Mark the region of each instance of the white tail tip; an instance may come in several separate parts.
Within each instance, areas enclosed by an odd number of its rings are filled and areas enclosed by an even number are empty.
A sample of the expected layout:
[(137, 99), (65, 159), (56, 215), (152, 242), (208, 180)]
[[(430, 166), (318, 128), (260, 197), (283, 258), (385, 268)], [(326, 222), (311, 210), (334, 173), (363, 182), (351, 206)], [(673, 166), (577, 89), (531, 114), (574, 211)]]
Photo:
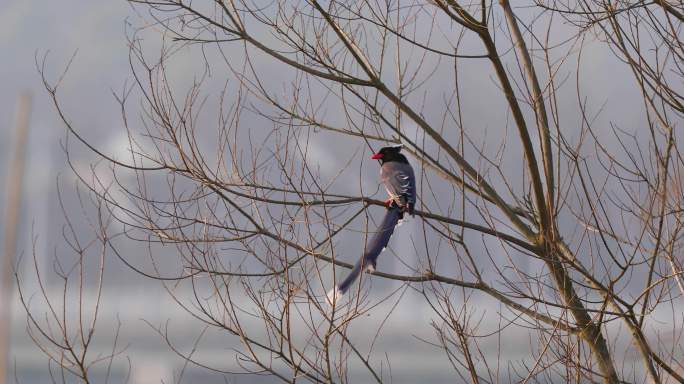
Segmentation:
[(336, 302), (341, 298), (343, 294), (339, 289), (340, 288), (336, 286), (328, 292), (326, 296), (327, 296), (327, 300), (330, 305), (334, 305), (332, 304)]

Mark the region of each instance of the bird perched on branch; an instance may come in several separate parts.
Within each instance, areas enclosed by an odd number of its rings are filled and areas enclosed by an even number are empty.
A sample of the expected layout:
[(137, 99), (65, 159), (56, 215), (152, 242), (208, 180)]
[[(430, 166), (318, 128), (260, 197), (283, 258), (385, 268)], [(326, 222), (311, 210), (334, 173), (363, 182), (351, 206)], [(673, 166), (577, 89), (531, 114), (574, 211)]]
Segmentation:
[(405, 211), (413, 216), (416, 199), (416, 188), (414, 172), (406, 157), (400, 153), (402, 146), (385, 147), (370, 157), (381, 161), (381, 179), (390, 197), (385, 203), (388, 209), (383, 220), (367, 245), (365, 252), (352, 269), (346, 278), (328, 293), (328, 300), (330, 304), (344, 294), (364, 270), (371, 272), (375, 271), (378, 256), (386, 247), (398, 222), (403, 218)]
[(403, 146), (398, 146), (384, 147), (377, 153), (370, 157), (381, 161), (381, 179), (389, 195), (389, 199), (385, 202), (388, 207), (393, 204), (400, 208), (403, 212), (407, 212), (413, 217), (416, 198), (416, 183), (413, 169), (404, 155), (400, 153)]

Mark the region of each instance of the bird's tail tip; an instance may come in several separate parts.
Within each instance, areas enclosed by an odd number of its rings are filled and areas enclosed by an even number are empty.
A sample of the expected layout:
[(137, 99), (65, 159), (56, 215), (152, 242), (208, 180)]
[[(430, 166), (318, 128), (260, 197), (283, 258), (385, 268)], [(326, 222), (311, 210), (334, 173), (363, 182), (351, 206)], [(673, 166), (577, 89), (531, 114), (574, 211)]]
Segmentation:
[(326, 296), (327, 298), (328, 304), (332, 306), (336, 302), (343, 296), (344, 292), (340, 290), (340, 288), (336, 285), (335, 287), (328, 292)]

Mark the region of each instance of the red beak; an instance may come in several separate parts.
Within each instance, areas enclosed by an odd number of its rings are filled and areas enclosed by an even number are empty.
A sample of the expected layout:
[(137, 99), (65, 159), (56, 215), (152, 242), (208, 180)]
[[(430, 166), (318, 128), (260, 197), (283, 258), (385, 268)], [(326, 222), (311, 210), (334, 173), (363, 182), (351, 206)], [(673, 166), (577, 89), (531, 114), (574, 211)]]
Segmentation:
[(371, 159), (382, 159), (384, 155), (379, 153), (377, 154), (373, 154), (371, 157)]

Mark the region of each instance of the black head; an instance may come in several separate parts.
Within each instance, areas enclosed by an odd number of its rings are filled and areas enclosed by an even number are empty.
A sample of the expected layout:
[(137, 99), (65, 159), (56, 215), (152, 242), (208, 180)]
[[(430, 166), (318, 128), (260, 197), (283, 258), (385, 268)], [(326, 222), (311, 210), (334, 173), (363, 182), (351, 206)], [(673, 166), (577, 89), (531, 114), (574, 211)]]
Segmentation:
[(373, 159), (379, 159), (383, 163), (388, 162), (395, 161), (403, 163), (408, 163), (406, 157), (402, 154), (400, 152), (403, 147), (401, 144), (397, 146), (383, 147), (375, 154), (370, 157)]

